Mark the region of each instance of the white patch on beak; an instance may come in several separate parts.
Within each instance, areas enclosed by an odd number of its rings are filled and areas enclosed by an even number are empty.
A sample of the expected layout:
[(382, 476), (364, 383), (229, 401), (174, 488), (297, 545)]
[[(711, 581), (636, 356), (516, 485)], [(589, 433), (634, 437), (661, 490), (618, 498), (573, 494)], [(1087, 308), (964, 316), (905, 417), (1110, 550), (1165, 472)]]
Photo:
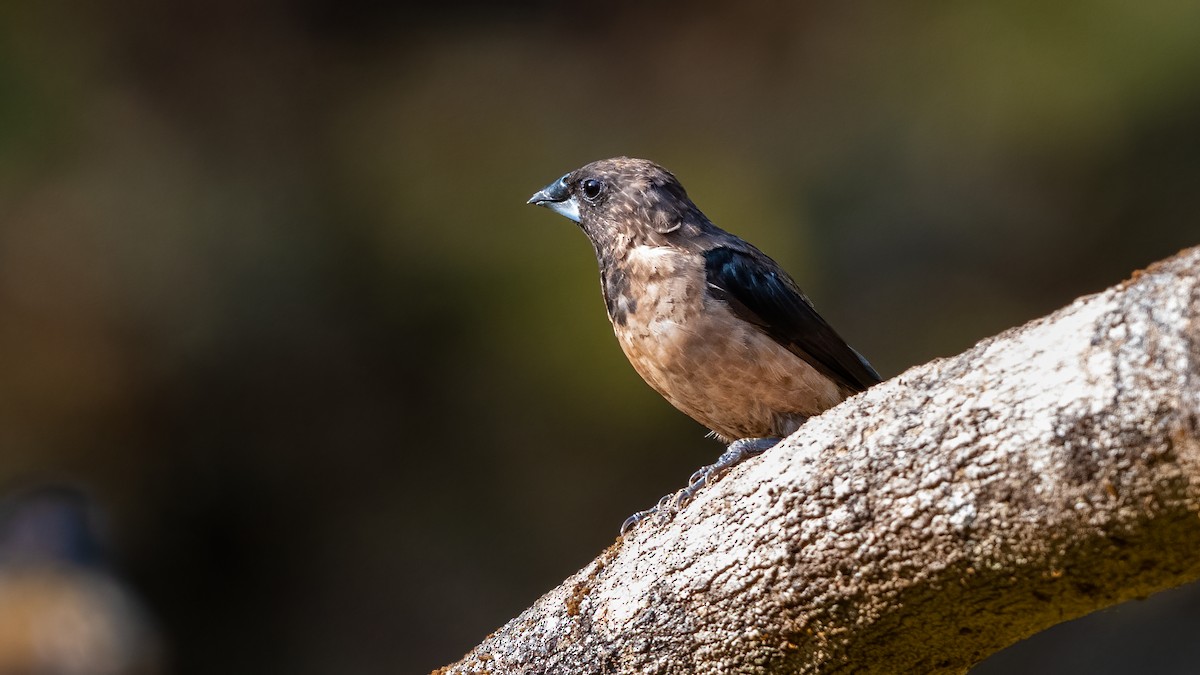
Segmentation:
[(577, 223), (580, 222), (580, 215), (579, 206), (576, 197), (572, 196), (567, 200), (554, 202), (550, 201), (541, 202), (539, 205), (544, 206)]

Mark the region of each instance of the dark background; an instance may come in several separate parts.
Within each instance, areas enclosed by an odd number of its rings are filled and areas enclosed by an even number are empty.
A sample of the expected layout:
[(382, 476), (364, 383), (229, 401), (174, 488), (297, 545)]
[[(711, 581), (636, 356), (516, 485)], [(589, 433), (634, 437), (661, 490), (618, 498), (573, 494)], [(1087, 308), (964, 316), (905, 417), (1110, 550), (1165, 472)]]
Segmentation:
[[(453, 660), (611, 543), (621, 519), (672, 489), (720, 448), (643, 384), (624, 360), (606, 323), (590, 247), (568, 220), (524, 204), (532, 192), (578, 164), (617, 154), (651, 157), (674, 171), (714, 222), (758, 244), (791, 271), (825, 315), (887, 377), (1048, 312), (1200, 240), (1200, 3), (1167, 0), (980, 3), (589, 3), (381, 2), (194, 0), (54, 0), (0, 3), (0, 487), (65, 481), (83, 488), (101, 505), (111, 561), (159, 624), (174, 673), (420, 673)], [(1067, 625), (1006, 652), (976, 672), (1188, 673), (1200, 655), (1200, 594), (1195, 587)]]

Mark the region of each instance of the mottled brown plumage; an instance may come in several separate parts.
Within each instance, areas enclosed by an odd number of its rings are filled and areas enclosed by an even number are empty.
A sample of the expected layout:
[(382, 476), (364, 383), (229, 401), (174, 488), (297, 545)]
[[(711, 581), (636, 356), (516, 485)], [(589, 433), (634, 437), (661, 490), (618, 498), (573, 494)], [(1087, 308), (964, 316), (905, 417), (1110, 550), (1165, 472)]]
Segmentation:
[[(783, 437), (796, 430), (805, 419), (828, 408), (878, 380), (878, 376), (821, 320), (790, 277), (771, 259), (751, 245), (713, 225), (695, 205), (671, 173), (650, 161), (623, 157), (595, 162), (563, 176), (555, 185), (563, 188), (560, 201), (539, 200), (551, 205), (575, 200), (579, 224), (596, 250), (608, 314), (621, 347), (638, 373), (671, 403), (727, 441), (751, 437)], [(793, 303), (808, 309), (813, 321), (807, 332), (842, 349), (825, 363), (803, 339), (780, 340), (769, 327), (749, 318), (756, 311), (714, 287), (706, 266), (705, 253), (720, 249), (734, 252), (794, 295)], [(583, 181), (599, 181), (599, 192), (592, 200), (582, 193)], [(851, 375), (838, 375), (838, 364), (850, 364)]]
[(736, 441), (718, 463), (703, 473), (702, 480), (743, 458), (745, 452), (759, 452), (772, 441), (792, 433), (806, 420), (880, 380), (875, 370), (820, 317), (792, 279), (774, 261), (753, 246), (712, 224), (690, 199), (671, 172), (647, 160), (621, 157), (594, 162), (567, 174), (532, 197), (529, 202), (549, 207), (577, 222), (592, 244), (599, 264), (606, 307), (618, 341), (635, 370), (670, 403), (705, 426), (724, 442)]

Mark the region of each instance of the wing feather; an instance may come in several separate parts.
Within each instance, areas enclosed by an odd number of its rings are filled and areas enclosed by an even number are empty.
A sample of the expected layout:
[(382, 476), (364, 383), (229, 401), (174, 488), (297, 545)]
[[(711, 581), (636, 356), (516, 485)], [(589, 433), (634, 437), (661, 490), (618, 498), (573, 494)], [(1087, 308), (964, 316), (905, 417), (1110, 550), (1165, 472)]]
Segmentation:
[(854, 391), (861, 391), (882, 380), (874, 368), (857, 352), (851, 348), (817, 312), (786, 273), (763, 254), (721, 246), (704, 253), (708, 290), (715, 297), (727, 303), (736, 316), (756, 326), (776, 341), (842, 386)]

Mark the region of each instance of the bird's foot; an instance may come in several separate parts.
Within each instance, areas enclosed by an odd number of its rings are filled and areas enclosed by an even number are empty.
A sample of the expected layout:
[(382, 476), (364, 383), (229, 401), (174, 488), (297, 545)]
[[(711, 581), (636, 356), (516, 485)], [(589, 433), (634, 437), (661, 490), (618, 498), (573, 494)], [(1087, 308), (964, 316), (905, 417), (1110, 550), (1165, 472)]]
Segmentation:
[(701, 468), (691, 475), (688, 486), (675, 494), (675, 505), (677, 509), (683, 508), (695, 495), (702, 487), (715, 483), (725, 471), (747, 459), (759, 455), (778, 444), (782, 439), (774, 437), (740, 439), (731, 443), (715, 463)]
[(620, 530), (620, 535), (625, 535), (628, 531), (639, 523), (651, 517), (656, 516), (659, 523), (665, 523), (678, 511), (677, 498), (681, 491), (666, 495), (652, 508), (633, 514), (622, 523)]
[(742, 438), (731, 443), (717, 461), (694, 472), (689, 479), (687, 487), (661, 498), (657, 504), (650, 509), (633, 514), (622, 523), (620, 531), (622, 536), (639, 523), (653, 516), (661, 523), (669, 521), (673, 515), (685, 507), (702, 487), (715, 483), (726, 470), (749, 458), (759, 455), (779, 443), (782, 439), (777, 437)]

